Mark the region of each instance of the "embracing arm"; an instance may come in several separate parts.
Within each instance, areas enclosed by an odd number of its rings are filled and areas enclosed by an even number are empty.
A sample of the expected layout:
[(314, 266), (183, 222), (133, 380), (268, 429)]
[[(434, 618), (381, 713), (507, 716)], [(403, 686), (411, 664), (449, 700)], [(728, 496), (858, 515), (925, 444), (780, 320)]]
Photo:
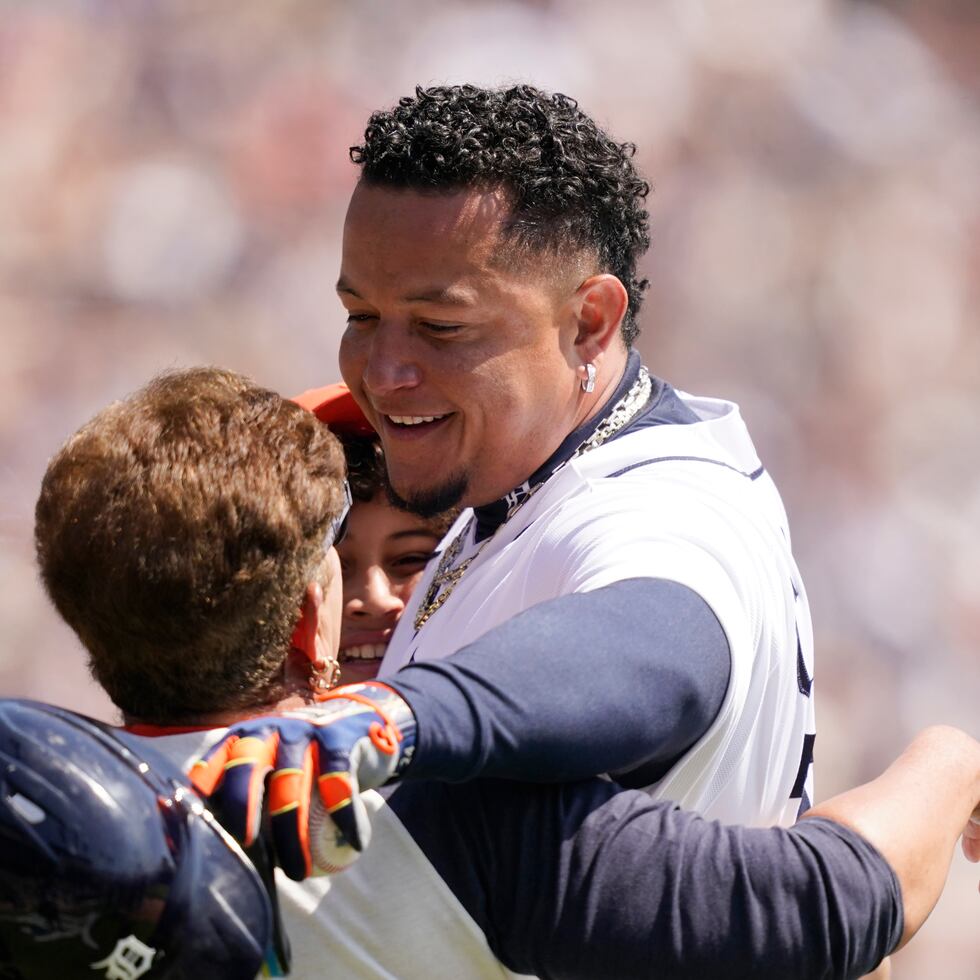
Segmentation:
[(462, 785), (406, 783), (393, 789), (388, 802), (424, 853), (482, 929), (497, 956), (512, 970), (547, 977), (662, 977), (843, 978), (864, 976), (919, 928), (942, 889), (955, 841), (980, 795), (980, 744), (950, 728), (925, 731), (882, 777), (825, 803), (791, 829), (728, 827), (600, 780), (552, 787), (485, 779)]
[(407, 700), (418, 722), (416, 754), (405, 778), (436, 778), (458, 781), (484, 776), (540, 780), (576, 779), (607, 772), (621, 773), (625, 785), (646, 785), (658, 779), (709, 729), (724, 699), (731, 669), (727, 637), (708, 604), (688, 587), (664, 579), (639, 578), (547, 601), (522, 612), (448, 658), (411, 664), (383, 680)]
[(461, 785), (405, 783), (393, 791), (389, 803), (431, 862), (481, 928), (495, 954), (511, 970), (544, 978), (728, 978), (824, 980), (862, 976), (895, 946), (902, 929), (901, 897), (894, 874), (878, 853), (856, 833), (831, 821), (813, 820), (792, 829), (727, 827), (600, 780), (555, 786), (480, 780)]
[(198, 789), (220, 806), (238, 839), (249, 846), (257, 833), (266, 775), (271, 769), (269, 806), (280, 864), (292, 878), (302, 879), (319, 859), (310, 850), (307, 829), (311, 785), (346, 840), (359, 851), (367, 842), (371, 830), (358, 792), (399, 778), (462, 781), (489, 776), (553, 782), (611, 772), (625, 785), (653, 783), (709, 729), (727, 691), (730, 660), (725, 634), (707, 603), (692, 590), (671, 581), (647, 578), (623, 581), (586, 593), (569, 595), (534, 606), (443, 661), (410, 665), (385, 680), (336, 688), (323, 697), (326, 703), (288, 717), (263, 716), (238, 723), (194, 766), (191, 775)]
[[(920, 927), (936, 904), (944, 884), (955, 845), (973, 813), (980, 817), (980, 743), (959, 730), (941, 726), (924, 730), (901, 756), (877, 779), (810, 809), (805, 817), (826, 817), (853, 829), (873, 844), (893, 868), (901, 887), (906, 918), (901, 943), (907, 942)], [(980, 847), (964, 836), (964, 851), (971, 860), (980, 860)]]

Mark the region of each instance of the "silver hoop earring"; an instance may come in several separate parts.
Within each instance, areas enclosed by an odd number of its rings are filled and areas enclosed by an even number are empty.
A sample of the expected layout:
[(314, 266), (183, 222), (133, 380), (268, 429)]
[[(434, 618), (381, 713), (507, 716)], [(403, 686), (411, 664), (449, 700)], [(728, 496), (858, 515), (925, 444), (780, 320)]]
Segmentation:
[(594, 392), (597, 373), (594, 365), (590, 362), (585, 365), (587, 377), (581, 381), (581, 387), (584, 393), (590, 393)]

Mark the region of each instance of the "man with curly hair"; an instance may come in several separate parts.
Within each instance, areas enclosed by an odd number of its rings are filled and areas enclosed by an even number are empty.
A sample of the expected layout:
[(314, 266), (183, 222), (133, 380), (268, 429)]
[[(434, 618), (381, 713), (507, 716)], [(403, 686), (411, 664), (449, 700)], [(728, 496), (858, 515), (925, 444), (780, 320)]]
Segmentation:
[[(611, 772), (619, 782), (728, 821), (789, 824), (810, 805), (813, 739), (812, 638), (808, 607), (778, 492), (760, 461), (734, 403), (682, 394), (646, 370), (633, 346), (644, 288), (636, 264), (649, 245), (646, 184), (633, 167), (633, 145), (614, 141), (569, 98), (523, 85), (493, 90), (464, 85), (423, 89), (373, 116), (351, 158), (362, 170), (346, 218), (338, 293), (349, 314), (339, 356), (345, 380), (383, 444), (392, 496), (423, 515), (461, 504), (464, 510), (416, 590), (390, 643), (380, 675), (408, 704), (419, 723), (412, 738), (395, 749), (413, 755), (411, 765), (392, 766), (401, 778), (469, 779), (485, 775), (549, 781)], [(459, 677), (494, 677), (477, 698), (458, 696)], [(335, 736), (310, 730), (322, 753)], [(366, 777), (351, 760), (352, 786)]]

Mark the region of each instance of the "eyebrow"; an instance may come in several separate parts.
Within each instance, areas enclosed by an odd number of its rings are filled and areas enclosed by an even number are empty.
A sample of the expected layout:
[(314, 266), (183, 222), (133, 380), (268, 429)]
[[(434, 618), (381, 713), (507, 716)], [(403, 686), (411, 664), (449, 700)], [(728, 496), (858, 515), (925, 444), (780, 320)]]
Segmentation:
[[(474, 306), (475, 298), (469, 288), (458, 286), (448, 286), (446, 287), (435, 287), (404, 298), (403, 302), (416, 303), (430, 303), (447, 306)], [(364, 299), (347, 281), (342, 278), (336, 284), (336, 292), (347, 294), (359, 299)]]
[(392, 533), (388, 536), (388, 540), (394, 541), (410, 537), (424, 536), (439, 539), (440, 535), (433, 531), (423, 528), (410, 529)]
[(359, 293), (342, 278), (337, 281), (335, 289), (339, 293), (347, 293), (357, 298), (361, 298)]
[(420, 302), (451, 306), (472, 306), (474, 302), (473, 292), (465, 287), (451, 287), (435, 288), (406, 298), (406, 302)]

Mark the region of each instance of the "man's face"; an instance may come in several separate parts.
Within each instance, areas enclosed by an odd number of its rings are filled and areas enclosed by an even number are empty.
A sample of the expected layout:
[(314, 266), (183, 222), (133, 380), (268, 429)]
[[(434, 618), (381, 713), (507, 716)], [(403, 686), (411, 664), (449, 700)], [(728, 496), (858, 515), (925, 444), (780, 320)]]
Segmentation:
[(427, 194), (362, 185), (355, 190), (347, 215), (338, 293), (350, 316), (340, 349), (341, 374), (381, 437), (393, 491), (417, 509), (435, 511), (459, 502), (473, 506), (493, 501), (524, 481), (555, 449), (580, 420), (575, 340), (578, 329), (572, 299), (578, 284), (575, 274), (559, 275), (544, 254), (505, 264), (501, 259), (509, 245), (499, 231), (510, 210), (504, 195), (490, 191)]

